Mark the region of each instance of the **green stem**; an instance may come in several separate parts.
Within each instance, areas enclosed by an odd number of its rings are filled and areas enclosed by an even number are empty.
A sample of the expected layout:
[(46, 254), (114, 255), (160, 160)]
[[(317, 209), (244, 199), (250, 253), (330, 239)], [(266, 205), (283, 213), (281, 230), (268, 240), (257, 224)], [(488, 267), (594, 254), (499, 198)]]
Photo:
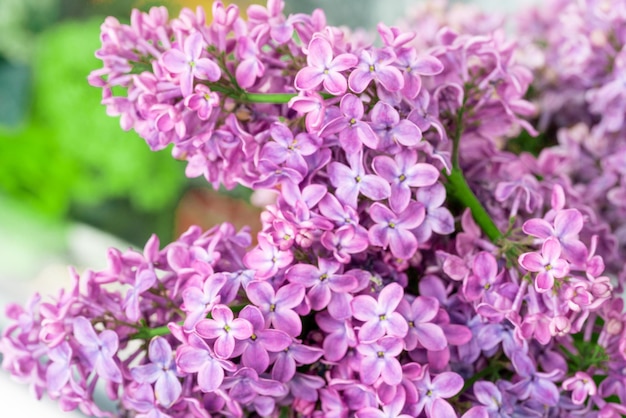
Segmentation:
[(455, 130), (453, 140), (453, 147), (451, 157), (452, 166), (460, 171), (459, 157), (459, 153), (460, 139), (464, 129), (463, 118), (465, 111), (465, 97), (463, 103), (457, 114), (457, 118), (455, 126)]
[(287, 103), (294, 97), (299, 95), (296, 93), (253, 93), (245, 92), (240, 96), (243, 101), (250, 103), (257, 103), (280, 104)]
[[(170, 328), (166, 325), (154, 328), (152, 328), (145, 326), (137, 327), (138, 331), (135, 333), (130, 335), (129, 338), (131, 340), (139, 339), (148, 341), (155, 337), (160, 336), (167, 335), (171, 333)], [(231, 306), (230, 308), (233, 313), (237, 313), (241, 311), (247, 305), (245, 304)], [(205, 318), (211, 318), (210, 312)], [(183, 323), (181, 320), (177, 325), (182, 325)]]
[[(282, 104), (286, 104), (293, 98), (298, 96), (298, 93), (256, 93), (235, 89), (221, 85), (208, 83), (207, 86), (213, 91), (221, 93), (238, 101), (244, 103)], [(336, 96), (326, 93), (320, 93), (323, 99), (330, 99)]]
[(495, 224), (486, 210), (477, 198), (467, 183), (460, 169), (455, 167), (451, 171), (447, 177), (452, 193), (456, 199), (471, 211), (473, 218), (489, 239), (494, 243), (501, 239), (503, 235)]
[(129, 339), (133, 340), (134, 339), (139, 339), (148, 341), (157, 336), (167, 335), (171, 333), (167, 325), (155, 328), (142, 327), (135, 333), (129, 336)]
[[(449, 190), (454, 196), (464, 207), (469, 208), (475, 221), (489, 239), (495, 243), (502, 239), (503, 235), (493, 221), (491, 217), (472, 191), (464, 177), (459, 161), (459, 151), (460, 141), (464, 128), (463, 119), (465, 111), (465, 98), (463, 103), (457, 113), (453, 142), (452, 155), (451, 154), (452, 169), (450, 174), (446, 176), (449, 183)], [(467, 97), (467, 90), (464, 96)]]
[[(239, 93), (233, 92), (223, 92), (231, 97), (239, 100), (243, 102), (252, 103), (281, 104), (286, 104), (293, 98), (298, 96), (298, 93), (254, 93), (243, 91)], [(323, 99), (328, 99), (336, 97), (328, 93), (319, 93)]]

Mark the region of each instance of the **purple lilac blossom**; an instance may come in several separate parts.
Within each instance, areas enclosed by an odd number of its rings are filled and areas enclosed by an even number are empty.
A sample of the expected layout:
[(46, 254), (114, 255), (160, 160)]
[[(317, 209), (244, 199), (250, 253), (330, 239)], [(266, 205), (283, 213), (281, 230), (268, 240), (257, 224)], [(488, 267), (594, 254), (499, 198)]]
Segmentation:
[(254, 247), (249, 233), (224, 224), (204, 232), (195, 226), (161, 250), (154, 235), (142, 250), (109, 251), (104, 271), (71, 272), (72, 287), (45, 301), (35, 295), (25, 307), (10, 305), (0, 343), (3, 367), (40, 397), (46, 392), (66, 410), (79, 409), (87, 415), (106, 416), (95, 403), (95, 388), (102, 385), (124, 414), (155, 417), (204, 416), (291, 415), (349, 417), (620, 416), (626, 399), (622, 377), (626, 364), (626, 317), (620, 296), (626, 277), (625, 191), (624, 81), (625, 7), (619, 2), (551, 0), (524, 19), (524, 33), (513, 39), (500, 18), (465, 5), (417, 4), (398, 27), (378, 26), (378, 39), (328, 25), (323, 11), (285, 15), (283, 0), (271, 0), (241, 13), (237, 6), (214, 2), (210, 19), (201, 7), (170, 18), (165, 7), (133, 12), (127, 25), (111, 17), (104, 20), (98, 57), (104, 65), (89, 76), (89, 82), (102, 90), (102, 102), (125, 130), (134, 129), (154, 151), (169, 146), (174, 157), (187, 162), (186, 175), (203, 176), (214, 188), (243, 186), (276, 195), (261, 216), (261, 232)]
[(174, 360), (174, 356), (170, 345), (164, 337), (156, 337), (150, 343), (148, 350), (148, 355), (151, 363), (144, 364), (131, 369), (131, 373), (134, 379), (140, 383), (154, 383), (154, 396), (156, 401), (164, 407), (170, 407), (178, 398), (182, 392), (182, 388)]

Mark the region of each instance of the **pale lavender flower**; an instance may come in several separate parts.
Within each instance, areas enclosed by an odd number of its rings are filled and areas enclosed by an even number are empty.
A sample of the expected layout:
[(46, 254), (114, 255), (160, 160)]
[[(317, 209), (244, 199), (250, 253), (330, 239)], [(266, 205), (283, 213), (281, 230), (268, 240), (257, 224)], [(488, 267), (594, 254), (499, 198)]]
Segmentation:
[(202, 337), (208, 339), (215, 339), (213, 348), (216, 356), (225, 359), (230, 357), (234, 350), (236, 340), (244, 340), (250, 337), (253, 331), (252, 325), (246, 320), (242, 318), (235, 318), (230, 308), (222, 304), (218, 304), (213, 307), (211, 311), (211, 319), (204, 319), (199, 321), (195, 327), (197, 333)]
[(220, 291), (219, 290), (220, 296), (219, 303), (228, 304), (237, 298), (240, 289), (246, 287), (254, 278), (255, 272), (252, 270), (245, 269), (237, 271), (216, 273), (212, 276), (214, 281), (216, 277), (223, 277), (225, 281)]
[(323, 139), (333, 134), (338, 134), (340, 145), (348, 155), (356, 153), (362, 150), (363, 145), (371, 149), (377, 149), (379, 138), (374, 132), (370, 124), (362, 120), (364, 116), (364, 105), (360, 98), (351, 94), (347, 94), (342, 97), (340, 104), (341, 115), (336, 117), (325, 124), (320, 130), (319, 134)]
[(221, 71), (218, 65), (209, 58), (202, 58), (202, 53), (205, 43), (202, 36), (199, 32), (195, 32), (187, 37), (184, 41), (182, 49), (170, 49), (163, 54), (161, 59), (165, 68), (169, 71), (180, 76), (180, 80), (181, 92), (184, 97), (188, 96), (192, 93), (194, 78), (211, 81), (217, 81), (221, 76)]
[(411, 415), (401, 413), (405, 406), (406, 398), (407, 398), (404, 387), (400, 386), (395, 395), (391, 401), (382, 405), (382, 410), (377, 408), (371, 407), (365, 408), (360, 410), (356, 413), (355, 418), (411, 418)]
[(351, 254), (357, 254), (366, 250), (369, 244), (367, 230), (360, 226), (345, 225), (334, 231), (325, 231), (320, 238), (321, 244), (327, 249), (333, 252), (333, 255), (337, 261), (346, 264), (350, 262), (351, 258)]
[(241, 88), (246, 89), (254, 85), (254, 84), (259, 77), (262, 77), (265, 71), (265, 67), (259, 56), (258, 46), (250, 37), (242, 36), (237, 39), (236, 56), (240, 61), (237, 65), (235, 72), (235, 75), (237, 82)]
[(258, 234), (258, 246), (245, 255), (243, 261), (247, 268), (254, 270), (256, 279), (266, 279), (276, 274), (280, 269), (290, 265), (293, 260), (293, 254), (290, 250), (282, 251), (270, 242), (270, 241), (264, 234)]
[(235, 400), (244, 404), (252, 402), (258, 395), (276, 397), (282, 397), (288, 394), (288, 388), (282, 383), (277, 381), (259, 377), (257, 373), (252, 368), (243, 367), (238, 370), (231, 376), (225, 377), (222, 389), (228, 389), (231, 397)]
[(114, 358), (117, 354), (119, 343), (118, 334), (112, 330), (104, 330), (98, 336), (89, 320), (82, 316), (77, 316), (73, 322), (73, 334), (80, 346), (79, 352), (82, 354), (89, 365), (98, 375), (105, 379), (118, 383), (122, 383), (122, 374), (120, 369)]
[(558, 211), (554, 219), (554, 226), (543, 219), (530, 219), (523, 224), (523, 230), (526, 234), (543, 239), (550, 237), (554, 237), (558, 239), (564, 255), (574, 264), (583, 264), (587, 258), (588, 251), (584, 244), (579, 239), (579, 234), (583, 227), (583, 216), (577, 209), (564, 209)]
[(63, 341), (48, 351), (48, 356), (50, 360), (46, 370), (46, 381), (49, 391), (53, 394), (59, 393), (69, 381), (71, 377), (71, 368), (73, 351), (70, 345), (67, 341)]
[(380, 83), (383, 87), (389, 91), (394, 92), (403, 88), (404, 84), (404, 80), (402, 75), (398, 69), (392, 66), (396, 58), (393, 52), (389, 49), (374, 49), (373, 51), (363, 50), (360, 55), (358, 65), (351, 73), (348, 80), (348, 84), (351, 90), (357, 93), (362, 93), (368, 86), (370, 82), (374, 80)]
[(480, 404), (475, 406), (462, 416), (462, 418), (507, 418), (512, 417), (510, 413), (512, 408), (508, 408), (504, 403), (503, 395), (499, 388), (494, 383), (486, 381), (476, 381), (472, 387), (474, 395)]
[(382, 289), (378, 296), (377, 300), (368, 295), (360, 295), (355, 297), (351, 303), (354, 318), (364, 322), (359, 331), (358, 335), (360, 343), (370, 343), (375, 341), (386, 335), (395, 337), (404, 338), (408, 331), (408, 326), (407, 322), (401, 314), (395, 311), (404, 296), (404, 291), (400, 285), (396, 283), (390, 283)]
[(324, 356), (328, 361), (340, 361), (346, 354), (349, 347), (355, 347), (357, 343), (356, 335), (350, 319), (336, 319), (332, 317), (328, 311), (322, 311), (315, 316), (316, 322), (320, 329), (326, 333), (323, 344)]
[(247, 320), (253, 326), (253, 331), (251, 335), (248, 339), (236, 341), (235, 349), (232, 355), (234, 357), (241, 355), (242, 364), (253, 369), (259, 373), (265, 372), (270, 363), (270, 357), (268, 352), (276, 353), (286, 349), (292, 343), (292, 337), (283, 331), (266, 328), (264, 316), (257, 307), (252, 305), (246, 305), (240, 313), (239, 317)]
[(407, 119), (411, 121), (423, 132), (427, 131), (429, 128), (433, 127), (437, 132), (442, 141), (447, 139), (446, 133), (441, 121), (438, 116), (439, 114), (439, 106), (437, 101), (426, 89), (422, 89), (413, 100), (414, 107), (407, 117)]
[(148, 356), (150, 363), (144, 364), (131, 369), (131, 376), (139, 383), (155, 383), (154, 390), (154, 395), (158, 403), (167, 409), (174, 404), (178, 399), (182, 392), (182, 388), (174, 359), (173, 353), (170, 345), (164, 337), (154, 337), (150, 343), (148, 349)]
[(389, 247), (393, 255), (400, 259), (409, 259), (414, 255), (418, 247), (417, 239), (411, 230), (417, 228), (423, 221), (425, 217), (425, 213), (424, 206), (419, 203), (413, 202), (408, 205), (405, 210), (397, 214), (383, 204), (376, 202), (370, 208), (370, 217), (375, 223), (368, 231), (369, 240), (372, 245), (379, 246), (385, 249)]
[(373, 343), (369, 344), (362, 343), (357, 345), (356, 349), (362, 356), (360, 364), (360, 378), (363, 383), (367, 385), (371, 385), (381, 377), (383, 382), (393, 386), (399, 384), (402, 380), (402, 369), (398, 357), (403, 350), (403, 341), (399, 338), (390, 336), (386, 336)]
[(511, 357), (512, 364), (520, 379), (511, 386), (508, 390), (522, 400), (529, 398), (540, 401), (543, 405), (556, 406), (559, 400), (559, 391), (554, 382), (559, 379), (562, 372), (556, 369), (548, 373), (536, 371), (536, 367), (532, 360), (527, 353), (517, 350)]
[(503, 181), (499, 182), (494, 193), (495, 199), (500, 202), (505, 202), (512, 199), (511, 216), (517, 215), (518, 209), (521, 203), (524, 202), (524, 208), (526, 212), (531, 213), (543, 204), (543, 198), (540, 189), (539, 183), (533, 175), (528, 173), (521, 173), (518, 167), (510, 167), (509, 170), (515, 170), (514, 175), (519, 177), (509, 181)]
[(274, 364), (272, 370), (272, 379), (282, 382), (286, 382), (293, 378), (295, 374), (297, 365), (311, 364), (317, 361), (324, 353), (322, 349), (299, 343), (294, 341), (290, 346), (274, 354)]
[(275, 292), (272, 286), (268, 282), (254, 281), (247, 286), (246, 291), (247, 295), (251, 302), (259, 307), (264, 316), (266, 325), (272, 324), (275, 328), (283, 331), (291, 336), (296, 337), (302, 332), (302, 323), (299, 316), (293, 309), (300, 305), (305, 295), (305, 288), (300, 284), (296, 283), (292, 283), (282, 286)]
[(446, 193), (445, 188), (441, 183), (437, 182), (431, 186), (419, 188), (416, 193), (416, 200), (424, 205), (426, 213), (425, 221), (414, 231), (419, 243), (423, 243), (429, 240), (434, 232), (441, 235), (447, 235), (453, 233), (455, 229), (454, 217), (448, 208), (443, 206), (446, 200)]
[(394, 48), (400, 48), (404, 46), (410, 42), (416, 37), (416, 33), (411, 31), (403, 31), (397, 27), (389, 27), (380, 21), (377, 26), (377, 30), (384, 44), (389, 47)]
[(291, 394), (296, 398), (294, 405), (297, 411), (307, 416), (310, 415), (315, 405), (319, 398), (319, 389), (327, 385), (325, 379), (319, 376), (296, 372), (293, 377), (293, 378), (286, 382)]
[(197, 379), (199, 388), (204, 392), (212, 392), (220, 388), (224, 379), (225, 371), (234, 372), (237, 368), (232, 362), (217, 358), (203, 339), (191, 333), (188, 338), (188, 344), (179, 347), (176, 352), (176, 364), (179, 370), (184, 373), (197, 373)]
[(305, 122), (308, 133), (316, 133), (321, 128), (324, 121), (325, 105), (323, 98), (317, 93), (303, 92), (289, 101), (289, 107), (300, 113), (305, 115)]
[(429, 76), (438, 74), (442, 72), (444, 68), (442, 64), (437, 58), (427, 55), (419, 56), (416, 48), (402, 48), (397, 54), (397, 58), (396, 62), (399, 68), (403, 70), (404, 86), (402, 89), (402, 93), (409, 98), (415, 98), (421, 90), (422, 84), (421, 76)]
[(295, 193), (294, 188), (297, 188), (304, 178), (302, 172), (294, 168), (289, 167), (285, 165), (280, 165), (268, 159), (261, 159), (256, 168), (259, 172), (258, 180), (253, 181), (251, 187), (254, 189), (271, 189), (280, 186), (281, 189), (290, 189), (289, 193)]
[(474, 258), (472, 265), (472, 274), (467, 275), (464, 281), (463, 290), (466, 299), (471, 302), (479, 300), (485, 293), (493, 290), (492, 288), (501, 280), (502, 276), (498, 274), (498, 268), (496, 259), (492, 254), (485, 251), (481, 251)]
[(211, 91), (210, 88), (202, 84), (195, 85), (194, 92), (193, 93), (185, 97), (184, 103), (187, 108), (195, 111), (199, 119), (204, 121), (209, 119), (213, 111), (213, 109), (219, 106), (220, 99), (217, 93)]
[(269, 0), (266, 7), (256, 4), (251, 4), (247, 9), (248, 18), (254, 30), (249, 34), (259, 42), (266, 43), (268, 35), (274, 41), (279, 44), (287, 43), (292, 37), (294, 28), (290, 19), (286, 19), (282, 12), (284, 7), (284, 2), (277, 0)]
[(433, 165), (426, 163), (417, 163), (417, 153), (413, 150), (405, 150), (396, 154), (394, 158), (386, 156), (378, 156), (374, 158), (372, 165), (376, 173), (391, 184), (391, 193), (389, 199), (389, 205), (392, 210), (397, 213), (401, 212), (406, 209), (409, 204), (412, 188), (431, 186), (436, 183), (440, 173)]
[(339, 227), (345, 225), (359, 225), (359, 215), (355, 207), (342, 203), (331, 193), (327, 193), (318, 205), (319, 212), (325, 217), (335, 223), (335, 225)]
[(126, 386), (123, 394), (122, 401), (125, 407), (137, 411), (136, 418), (168, 418), (172, 417), (162, 411), (159, 403), (156, 399), (151, 385), (148, 383), (138, 384), (137, 383)]
[(375, 133), (380, 137), (379, 150), (393, 150), (397, 149), (401, 146), (413, 147), (419, 145), (422, 139), (422, 132), (415, 123), (407, 119), (401, 119), (397, 110), (393, 106), (383, 101), (379, 101), (373, 108), (370, 113), (371, 120), (370, 124)]
[(447, 347), (448, 343), (443, 330), (439, 325), (433, 322), (439, 311), (439, 302), (435, 298), (427, 296), (418, 296), (410, 304), (406, 299), (402, 299), (397, 310), (405, 319), (408, 325), (408, 332), (405, 338), (405, 350), (410, 351), (420, 345), (429, 351), (440, 351)]
[(135, 282), (131, 289), (129, 289), (123, 304), (125, 308), (125, 313), (130, 321), (138, 321), (141, 315), (140, 306), (139, 306), (141, 294), (151, 288), (156, 283), (157, 279), (156, 275), (152, 269), (139, 269), (135, 275)]
[(207, 277), (204, 282), (201, 289), (197, 287), (188, 287), (182, 291), (182, 296), (183, 302), (181, 309), (188, 314), (184, 322), (184, 329), (191, 330), (197, 322), (205, 316), (214, 305), (220, 302), (221, 297), (219, 293), (226, 282), (226, 278), (222, 275), (218, 274), (214, 274)]
[(321, 140), (317, 136), (306, 133), (301, 133), (295, 136), (292, 131), (283, 124), (275, 123), (270, 129), (271, 141), (264, 145), (260, 154), (260, 158), (268, 159), (278, 164), (285, 162), (288, 167), (295, 169), (304, 175), (308, 172), (308, 167), (304, 157), (314, 153), (321, 147)]
[(226, 50), (226, 37), (240, 16), (239, 13), (239, 7), (235, 4), (229, 4), (226, 8), (221, 1), (214, 1), (212, 8), (212, 13), (213, 21), (210, 28), (212, 36), (219, 50), (222, 51)]
[(456, 373), (452, 372), (443, 372), (437, 375), (431, 380), (431, 375), (427, 369), (422, 378), (415, 383), (419, 394), (419, 400), (415, 410), (416, 416), (424, 409), (427, 416), (432, 418), (443, 417), (452, 417), (456, 415), (451, 406), (445, 399), (450, 398), (457, 394), (463, 387), (464, 381), (462, 377)]
[(563, 381), (562, 386), (563, 390), (572, 391), (572, 402), (576, 405), (580, 405), (584, 403), (589, 396), (594, 396), (597, 392), (597, 388), (593, 378), (586, 373), (581, 371), (577, 371), (574, 376), (569, 377)]
[(559, 279), (565, 277), (569, 272), (569, 265), (566, 260), (560, 258), (561, 252), (561, 246), (557, 238), (553, 237), (549, 237), (543, 242), (541, 254), (535, 252), (525, 253), (520, 256), (518, 261), (520, 265), (529, 271), (538, 273), (534, 281), (536, 291), (542, 293), (549, 291), (553, 288), (555, 279)]
[(325, 259), (320, 257), (318, 260), (318, 267), (308, 264), (298, 264), (291, 267), (285, 274), (290, 282), (299, 283), (308, 289), (307, 296), (311, 305), (311, 309), (319, 311), (327, 307), (331, 300), (333, 293), (346, 293), (355, 289), (357, 285), (357, 280), (353, 275), (337, 273), (342, 266), (339, 262)]
[(320, 389), (319, 392), (320, 401), (322, 410), (313, 412), (313, 418), (348, 418), (349, 410), (338, 390), (326, 387)]
[(325, 39), (321, 37), (315, 37), (310, 42), (307, 49), (307, 66), (301, 69), (297, 74), (295, 78), (294, 84), (297, 89), (310, 91), (315, 89), (321, 84), (330, 94), (338, 96), (344, 94), (347, 88), (347, 83), (346, 78), (341, 72), (349, 69), (355, 66), (358, 62), (358, 58), (352, 54), (345, 53), (334, 56), (331, 44)]

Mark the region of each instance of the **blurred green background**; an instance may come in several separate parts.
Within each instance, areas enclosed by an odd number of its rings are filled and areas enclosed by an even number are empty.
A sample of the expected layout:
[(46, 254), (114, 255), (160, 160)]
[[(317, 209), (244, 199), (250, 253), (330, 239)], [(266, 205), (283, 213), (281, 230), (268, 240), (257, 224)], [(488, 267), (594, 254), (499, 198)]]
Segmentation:
[[(184, 164), (171, 158), (168, 151), (153, 153), (135, 133), (122, 131), (117, 118), (108, 117), (100, 103), (101, 91), (89, 85), (86, 78), (90, 71), (101, 66), (93, 54), (100, 47), (99, 28), (105, 16), (114, 15), (123, 21), (128, 21), (132, 7), (147, 9), (151, 3), (122, 1), (2, 0), (0, 4), (0, 191), (2, 210), (12, 207), (25, 212), (45, 223), (62, 223), (68, 220), (84, 222), (134, 243), (140, 243), (152, 232), (156, 232), (165, 239), (172, 237), (175, 208), (180, 198), (191, 183), (183, 176)], [(181, 6), (171, 3), (172, 10)]]
[[(194, 8), (201, 4), (210, 15), (211, 2), (199, 0), (0, 0), (0, 220), (0, 234), (21, 235), (24, 241), (37, 241), (32, 235), (38, 231), (44, 241), (47, 233), (74, 222), (90, 225), (136, 245), (141, 245), (155, 231), (165, 243), (191, 223), (208, 225), (231, 218), (203, 219), (202, 214), (224, 212), (223, 206), (212, 206), (220, 197), (206, 191), (206, 184), (202, 179), (189, 180), (184, 177), (184, 163), (171, 158), (169, 149), (154, 153), (134, 132), (122, 132), (118, 118), (108, 117), (101, 103), (101, 90), (87, 84), (87, 75), (102, 64), (93, 55), (100, 46), (99, 28), (106, 16), (113, 15), (123, 22), (128, 22), (132, 8), (146, 10), (155, 5), (166, 5), (174, 17), (182, 7)], [(411, 0), (398, 0), (391, 6), (376, 0), (357, 0), (362, 7), (355, 8), (355, 0), (339, 4), (329, 0), (286, 0), (286, 13), (309, 12), (318, 7), (325, 9), (330, 24), (373, 27), (378, 19), (393, 21), (393, 13), (406, 8)], [(265, 1), (235, 0), (242, 9), (251, 3), (265, 3)], [(384, 12), (391, 13), (390, 19), (385, 19)], [(199, 196), (197, 186), (205, 189)], [(53, 234), (47, 239), (58, 240)], [(252, 219), (247, 211), (244, 218)]]

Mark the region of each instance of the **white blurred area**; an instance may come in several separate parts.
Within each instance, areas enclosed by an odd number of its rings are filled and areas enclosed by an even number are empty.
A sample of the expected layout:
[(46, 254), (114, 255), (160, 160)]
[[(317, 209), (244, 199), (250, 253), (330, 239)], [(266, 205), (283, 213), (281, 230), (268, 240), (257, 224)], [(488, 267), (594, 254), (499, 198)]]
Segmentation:
[(0, 401), (2, 404), (2, 416), (8, 418), (76, 418), (82, 415), (75, 413), (69, 413), (61, 411), (56, 403), (46, 398), (38, 402), (25, 386), (19, 384), (11, 380), (7, 373), (0, 373)]
[[(129, 245), (110, 235), (81, 224), (69, 224), (62, 226), (40, 219), (17, 204), (6, 201), (0, 197), (0, 329), (7, 325), (4, 310), (8, 303), (15, 302), (22, 304), (35, 292), (45, 295), (56, 294), (60, 288), (69, 285), (68, 265), (73, 265), (80, 271), (86, 268), (99, 269), (106, 267), (106, 249), (112, 246), (125, 250)], [(406, 15), (406, 10), (418, 0), (354, 0), (338, 2), (334, 0), (286, 0), (293, 8), (304, 9), (323, 8), (329, 18), (329, 24), (347, 24), (373, 28), (379, 20), (391, 25), (398, 19)], [(62, 413), (55, 403), (45, 398), (38, 402), (29, 392), (28, 388), (13, 381), (4, 370), (0, 370), (0, 417), (38, 418), (77, 417), (80, 413)], [(510, 12), (537, 1), (533, 0), (504, 1), (500, 0), (480, 0), (466, 3), (475, 3), (487, 11)], [(349, 24), (345, 19), (353, 19)]]
[[(0, 198), (0, 270), (0, 330), (7, 325), (7, 319), (4, 314), (5, 308), (9, 303), (24, 304), (35, 291), (44, 296), (57, 294), (59, 289), (68, 287), (71, 283), (67, 267), (72, 264), (80, 271), (86, 268), (101, 269), (106, 267), (106, 252), (109, 247), (128, 248), (129, 245), (114, 237), (86, 225), (78, 224), (59, 225), (43, 219), (16, 204)], [(61, 411), (57, 403), (45, 397), (38, 402), (27, 386), (15, 381), (6, 371), (0, 370), (0, 416), (8, 418), (76, 418), (85, 416), (79, 412), (70, 413)]]

